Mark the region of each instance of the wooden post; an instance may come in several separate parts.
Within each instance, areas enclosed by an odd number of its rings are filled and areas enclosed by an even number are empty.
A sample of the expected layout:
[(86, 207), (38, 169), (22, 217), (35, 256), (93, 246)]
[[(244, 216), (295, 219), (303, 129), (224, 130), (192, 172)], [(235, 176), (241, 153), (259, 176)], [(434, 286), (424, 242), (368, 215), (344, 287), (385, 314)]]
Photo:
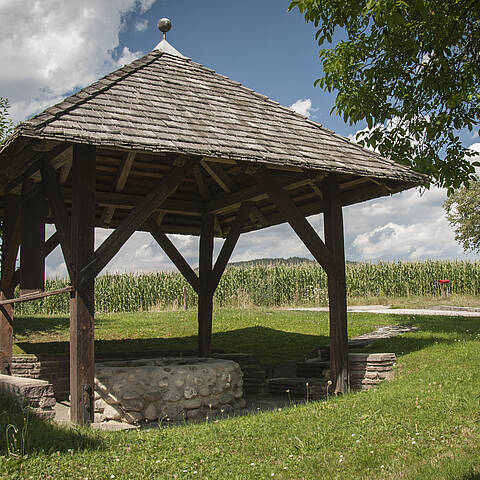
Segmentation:
[(32, 190), (32, 185), (25, 181), (23, 188), (22, 198), (21, 233), (20, 262), (20, 296), (27, 295), (44, 290), (45, 274), (45, 231), (46, 205), (44, 196), (39, 190)]
[(323, 182), (323, 196), (325, 243), (337, 264), (336, 275), (328, 274), (329, 313), (330, 319), (330, 364), (331, 378), (335, 393), (347, 393), (349, 388), (347, 317), (346, 288), (345, 265), (344, 240), (342, 207), (340, 201), (337, 177), (331, 173)]
[(94, 257), (95, 184), (95, 172), (96, 150), (91, 146), (75, 145), (73, 150), (72, 179), (73, 196), (72, 201), (71, 234), (71, 241), (73, 276), (71, 280), (75, 290), (71, 295), (70, 306), (70, 395), (71, 407), (70, 414), (72, 423), (83, 425), (93, 422), (94, 414), (94, 277), (80, 283), (80, 272)]
[(200, 290), (198, 298), (198, 343), (199, 355), (203, 357), (208, 356), (211, 352), (212, 317), (213, 313), (213, 292), (209, 287), (209, 281), (212, 270), (214, 238), (214, 215), (206, 214), (202, 219), (199, 249), (199, 268)]
[[(3, 235), (1, 260), (0, 300), (9, 299), (13, 297), (14, 291), (14, 282), (15, 266), (20, 240), (20, 198), (16, 195), (5, 195), (5, 202), (3, 224)], [(14, 308), (12, 304), (0, 306), (0, 373), (6, 374), (11, 374), (11, 369), (13, 342), (13, 322)]]

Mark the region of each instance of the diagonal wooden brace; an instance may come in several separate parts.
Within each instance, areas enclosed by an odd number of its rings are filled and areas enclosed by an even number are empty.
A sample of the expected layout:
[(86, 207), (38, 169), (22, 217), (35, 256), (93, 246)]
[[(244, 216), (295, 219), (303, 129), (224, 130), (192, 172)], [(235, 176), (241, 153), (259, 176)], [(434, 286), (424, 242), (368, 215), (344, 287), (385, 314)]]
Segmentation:
[(197, 294), (200, 294), (200, 282), (197, 275), (161, 228), (157, 221), (151, 217), (146, 223), (146, 225), (153, 237), (162, 249), (182, 274)]
[(270, 172), (264, 166), (252, 174), (258, 183), (261, 184), (264, 190), (275, 204), (279, 211), (297, 234), (314, 257), (322, 266), (328, 275), (332, 275), (337, 278), (341, 276), (341, 269), (330, 251), (298, 208), (286, 192), (278, 185)]
[(96, 250), (94, 259), (82, 269), (80, 277), (80, 284), (92, 278), (96, 277), (137, 229), (146, 222), (152, 214), (177, 188), (184, 179), (190, 172), (200, 161), (201, 157), (192, 157), (187, 160), (183, 166), (175, 167), (170, 174), (163, 178), (156, 188), (147, 195), (127, 216), (122, 222)]
[(253, 207), (253, 203), (245, 202), (241, 206), (227, 237), (218, 256), (213, 269), (209, 276), (208, 283), (208, 288), (212, 295), (215, 291), (221, 278), (233, 251), (237, 243), (243, 227), (247, 220)]

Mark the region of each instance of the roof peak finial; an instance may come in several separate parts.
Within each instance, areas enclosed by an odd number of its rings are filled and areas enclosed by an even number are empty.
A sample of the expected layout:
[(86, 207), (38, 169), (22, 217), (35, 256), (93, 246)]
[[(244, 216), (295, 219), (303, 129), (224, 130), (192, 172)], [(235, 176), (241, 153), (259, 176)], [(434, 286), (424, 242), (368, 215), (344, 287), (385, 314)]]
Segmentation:
[(171, 30), (172, 25), (170, 19), (163, 17), (165, 18), (161, 18), (158, 22), (158, 28), (163, 34), (163, 40), (166, 40), (166, 33)]

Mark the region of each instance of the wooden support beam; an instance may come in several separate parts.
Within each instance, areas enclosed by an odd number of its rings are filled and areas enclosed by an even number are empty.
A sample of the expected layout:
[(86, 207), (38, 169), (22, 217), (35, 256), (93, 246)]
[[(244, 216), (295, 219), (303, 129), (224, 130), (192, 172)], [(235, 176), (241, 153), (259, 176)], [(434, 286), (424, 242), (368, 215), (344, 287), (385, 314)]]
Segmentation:
[(76, 289), (70, 286), (59, 289), (43, 292), (37, 292), (22, 296), (22, 297), (13, 298), (2, 300), (0, 300), (0, 305), (7, 305), (26, 302), (40, 299), (60, 294), (72, 292)]
[(314, 257), (322, 266), (329, 275), (340, 276), (340, 268), (329, 250), (292, 200), (286, 192), (276, 184), (274, 178), (266, 168), (262, 168), (252, 175), (268, 194), (277, 207), (279, 211), (289, 223), (311, 253)]
[(347, 311), (345, 265), (343, 222), (342, 209), (337, 178), (335, 174), (330, 174), (323, 183), (324, 227), (326, 244), (339, 267), (337, 275), (328, 274), (329, 313), (330, 319), (330, 371), (335, 393), (347, 393), (349, 388), (347, 320)]
[(48, 201), (48, 204), (53, 215), (53, 219), (67, 268), (70, 278), (73, 278), (72, 260), (70, 230), (70, 219), (61, 193), (56, 171), (50, 165), (43, 163), (41, 167), (42, 180), (41, 184), (44, 194)]
[(73, 182), (73, 193), (71, 231), (71, 243), (73, 263), (73, 277), (71, 281), (76, 290), (71, 294), (70, 305), (70, 414), (72, 423), (82, 425), (92, 424), (94, 417), (94, 276), (80, 282), (81, 268), (93, 260), (94, 252), (95, 189), (95, 173), (96, 151), (95, 146), (75, 145), (73, 152), (72, 176)]
[(35, 155), (33, 160), (29, 166), (18, 176), (6, 184), (4, 190), (5, 194), (9, 192), (19, 194), (21, 193), (21, 187), (25, 181), (31, 179), (35, 181), (40, 181), (41, 177), (40, 173), (41, 163), (44, 162), (51, 164), (54, 168), (58, 168), (71, 158), (71, 146), (67, 144), (62, 143), (49, 152), (44, 154), (39, 153)]
[[(44, 243), (43, 249), (45, 258), (60, 244), (59, 237), (57, 232), (54, 232)], [(14, 276), (13, 285), (14, 290), (18, 284), (19, 286), (20, 280), (20, 274), (21, 268), (17, 268)]]
[(153, 237), (162, 249), (182, 274), (198, 295), (200, 292), (200, 282), (197, 275), (174, 245), (163, 231), (158, 223), (152, 218), (146, 221), (146, 225)]
[(323, 193), (321, 189), (322, 188), (318, 186), (316, 182), (312, 182), (309, 184), (313, 191), (317, 194), (320, 199), (323, 199)]
[[(224, 213), (229, 211), (238, 209), (241, 203), (248, 201), (259, 201), (267, 199), (269, 197), (261, 185), (252, 185), (252, 186), (241, 189), (231, 193), (222, 193), (218, 195), (205, 206), (208, 213)], [(292, 190), (310, 183), (314, 180), (324, 179), (324, 175), (316, 175), (312, 177), (305, 174), (301, 175), (294, 173), (282, 173), (280, 174), (271, 174), (277, 186), (288, 190)], [(250, 174), (255, 172), (247, 172)]]
[(213, 164), (206, 161), (202, 159), (201, 164), (202, 166), (212, 178), (225, 192), (230, 193), (236, 190), (236, 186), (235, 184), (228, 174), (224, 171), (222, 167), (217, 164)]
[[(96, 194), (96, 201), (99, 206), (113, 207), (116, 209), (133, 209), (146, 198), (140, 195), (128, 194), (120, 192), (106, 192), (98, 191)], [(174, 199), (166, 199), (161, 205), (161, 210), (171, 213), (193, 216), (202, 216), (204, 212), (204, 207), (202, 203), (193, 201)], [(71, 189), (65, 187), (61, 189), (64, 199), (68, 202), (72, 197), (72, 193)]]
[(71, 158), (69, 162), (68, 160), (60, 169), (59, 180), (60, 185), (61, 185), (65, 184), (71, 171), (72, 163)]
[(20, 296), (26, 295), (44, 290), (45, 276), (45, 233), (46, 205), (44, 196), (42, 192), (36, 189), (31, 193), (32, 186), (31, 181), (26, 181), (23, 186), (22, 197), (21, 234), (20, 261)]
[(215, 215), (214, 218), (214, 231), (219, 237), (223, 237), (223, 232), (221, 224), (219, 219), (217, 215)]
[(203, 173), (202, 172), (201, 167), (197, 166), (193, 169), (194, 176), (201, 196), (203, 200), (207, 201), (211, 198), (207, 183)]
[(200, 159), (197, 157), (192, 157), (181, 167), (175, 167), (170, 174), (163, 179), (154, 190), (149, 193), (127, 216), (116, 230), (110, 234), (110, 235), (95, 252), (94, 259), (82, 269), (81, 276), (81, 282), (86, 281), (88, 279), (95, 278), (108, 263), (135, 231), (141, 227), (152, 214), (156, 210), (157, 210), (166, 199), (170, 195), (174, 192), (188, 173), (198, 164)]
[(213, 293), (209, 287), (209, 279), (212, 272), (212, 268), (214, 239), (214, 219), (213, 215), (206, 214), (202, 220), (199, 248), (199, 270), (200, 292), (198, 296), (198, 343), (199, 355), (203, 357), (208, 356), (211, 352), (212, 319), (213, 311)]
[(249, 203), (243, 203), (234, 222), (231, 227), (228, 235), (216, 260), (215, 265), (209, 278), (208, 287), (212, 297), (216, 289), (229, 260), (240, 235), (243, 227), (250, 214), (253, 204)]
[[(19, 195), (5, 195), (5, 207), (2, 228), (1, 270), (0, 289), (0, 300), (4, 300), (13, 297), (14, 290), (13, 283), (16, 259), (18, 254), (20, 239), (20, 224), (21, 204)], [(11, 369), (13, 342), (13, 318), (14, 312), (13, 305), (5, 305), (0, 308), (0, 374), (11, 374)]]
[[(124, 189), (134, 161), (136, 156), (136, 152), (128, 152), (123, 158), (119, 169), (116, 176), (113, 187), (113, 192), (120, 192)], [(103, 214), (103, 222), (108, 225), (110, 224), (115, 211), (115, 206), (107, 206)]]
[(252, 221), (254, 223), (259, 227), (262, 228), (268, 225), (270, 223), (260, 210), (259, 208), (252, 204), (252, 208), (249, 217)]

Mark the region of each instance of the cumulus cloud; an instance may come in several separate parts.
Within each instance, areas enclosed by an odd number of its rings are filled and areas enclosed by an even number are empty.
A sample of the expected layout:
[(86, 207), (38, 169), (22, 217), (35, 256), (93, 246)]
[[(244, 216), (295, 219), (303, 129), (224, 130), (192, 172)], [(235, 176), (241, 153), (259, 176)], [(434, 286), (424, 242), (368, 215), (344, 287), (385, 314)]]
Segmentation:
[(141, 51), (131, 52), (128, 47), (125, 46), (122, 51), (121, 55), (116, 62), (116, 66), (119, 68), (134, 61), (142, 56), (142, 52)]
[(125, 60), (136, 58), (141, 52), (131, 52), (124, 49), (118, 56), (119, 36), (123, 17), (130, 11), (146, 12), (152, 5), (155, 0), (84, 0), (80, 3), (62, 0), (3, 0), (0, 4), (0, 64), (4, 66), (0, 80), (0, 93), (9, 99), (12, 107), (10, 112), (14, 121), (22, 120), (58, 101), (67, 93), (93, 82), (103, 75), (118, 67), (119, 57)]
[(307, 98), (308, 99), (300, 99), (295, 102), (291, 105), (290, 104), (289, 108), (297, 113), (298, 113), (307, 117), (309, 117), (315, 110), (316, 109), (312, 108), (312, 104), (311, 99)]
[(146, 30), (148, 27), (148, 20), (144, 20), (136, 22), (135, 26), (135, 30), (138, 32), (142, 32)]

